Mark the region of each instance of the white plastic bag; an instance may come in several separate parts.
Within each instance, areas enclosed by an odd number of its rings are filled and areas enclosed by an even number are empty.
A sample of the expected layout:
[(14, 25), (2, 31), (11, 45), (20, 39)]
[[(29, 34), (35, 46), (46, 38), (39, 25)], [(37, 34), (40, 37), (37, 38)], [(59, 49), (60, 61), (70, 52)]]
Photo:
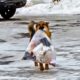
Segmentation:
[(51, 46), (48, 47), (43, 45), (41, 42), (38, 46), (33, 49), (33, 52), (36, 57), (36, 59), (38, 62), (45, 63), (50, 63), (50, 62), (53, 58), (53, 51)]

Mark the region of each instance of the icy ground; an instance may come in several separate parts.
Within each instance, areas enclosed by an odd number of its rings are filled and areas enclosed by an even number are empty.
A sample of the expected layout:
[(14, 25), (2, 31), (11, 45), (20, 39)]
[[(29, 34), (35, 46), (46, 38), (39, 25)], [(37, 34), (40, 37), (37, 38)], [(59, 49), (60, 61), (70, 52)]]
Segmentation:
[[(73, 15), (67, 16), (69, 15), (61, 16), (62, 17), (58, 16), (54, 15), (55, 16), (33, 17), (27, 17), (27, 18), (25, 21), (24, 19), (22, 20), (18, 18), (14, 18), (11, 20), (5, 21), (0, 19), (0, 80), (80, 80), (80, 15)], [(29, 20), (31, 20), (32, 19), (36, 21), (43, 20), (49, 21), (50, 23), (50, 28), (53, 33), (52, 38), (55, 48), (56, 52), (57, 62), (57, 66), (55, 68), (51, 66), (49, 71), (40, 72), (38, 68), (35, 68), (33, 62), (31, 61), (27, 61), (21, 60), (21, 59), (24, 54), (24, 53), (29, 41), (27, 28), (27, 24)]]

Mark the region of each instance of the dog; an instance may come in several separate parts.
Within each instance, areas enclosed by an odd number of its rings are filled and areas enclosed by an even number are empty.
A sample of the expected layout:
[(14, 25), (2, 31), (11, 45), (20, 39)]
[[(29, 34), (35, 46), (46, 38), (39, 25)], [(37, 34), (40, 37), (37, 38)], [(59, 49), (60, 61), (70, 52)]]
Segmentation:
[[(39, 23), (37, 23), (37, 27), (38, 29), (43, 29), (43, 28), (46, 29), (45, 32), (48, 37), (51, 38), (51, 32), (49, 31), (49, 23), (48, 22), (41, 21)], [(48, 70), (49, 69), (49, 63), (45, 63), (45, 61), (42, 62), (39, 60), (38, 61), (35, 61), (35, 66), (38, 66), (40, 68), (40, 71)], [(47, 55), (47, 53), (46, 54), (42, 52), (41, 54), (38, 54), (40, 56), (38, 58), (41, 59), (42, 56), (44, 60), (44, 56), (46, 56)], [(44, 54), (45, 54), (45, 55)]]
[(34, 21), (30, 21), (28, 25), (28, 29), (30, 37), (30, 42), (35, 32), (34, 25), (37, 23)]
[[(37, 30), (43, 30), (46, 35), (50, 40), (51, 36), (51, 33), (49, 29), (49, 22), (41, 21), (36, 23), (36, 26), (34, 27), (35, 22), (33, 21), (32, 20), (29, 24), (28, 28), (30, 35), (30, 43), (32, 41), (32, 37), (34, 37), (34, 33), (35, 34)], [(39, 55), (38, 52), (36, 53), (40, 56), (37, 57), (35, 54), (36, 59), (34, 61), (34, 65), (39, 67), (40, 69), (40, 71), (48, 70), (49, 68), (49, 62), (46, 61), (49, 61), (49, 58), (52, 56), (50, 54), (52, 54), (50, 53), (46, 53), (49, 51), (45, 52), (42, 52), (42, 50)], [(33, 50), (30, 54), (32, 57), (34, 55), (34, 51)], [(35, 28), (35, 29), (34, 30), (34, 28)], [(36, 38), (37, 38), (37, 37), (36, 36)], [(46, 41), (45, 40), (45, 42), (46, 42)], [(49, 56), (50, 55), (50, 56), (50, 57)]]
[(59, 0), (52, 0), (54, 4), (55, 3), (59, 3), (61, 1)]

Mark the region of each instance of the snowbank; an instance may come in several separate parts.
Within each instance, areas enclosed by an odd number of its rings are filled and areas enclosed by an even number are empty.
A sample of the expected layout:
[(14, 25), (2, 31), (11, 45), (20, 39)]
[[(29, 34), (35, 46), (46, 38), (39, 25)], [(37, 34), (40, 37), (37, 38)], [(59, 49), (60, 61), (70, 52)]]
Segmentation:
[[(29, 1), (28, 1), (27, 5), (32, 4), (28, 7), (26, 6), (17, 10), (17, 15), (21, 16), (19, 15), (28, 16), (33, 16), (44, 15), (57, 14), (79, 14), (80, 12), (80, 1), (78, 0), (66, 0), (68, 1), (64, 0), (61, 1), (57, 4), (51, 3), (51, 0), (46, 0), (48, 1), (42, 0), (40, 1), (36, 0), (32, 0), (34, 1), (31, 0)], [(34, 4), (35, 2), (39, 4), (33, 5), (33, 2)]]

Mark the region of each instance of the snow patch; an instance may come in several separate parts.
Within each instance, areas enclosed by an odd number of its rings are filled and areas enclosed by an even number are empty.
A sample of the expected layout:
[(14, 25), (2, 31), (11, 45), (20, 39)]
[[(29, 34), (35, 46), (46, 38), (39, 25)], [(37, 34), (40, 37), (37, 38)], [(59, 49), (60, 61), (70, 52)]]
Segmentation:
[(39, 4), (33, 5), (28, 6), (30, 7), (26, 7), (26, 6), (17, 10), (17, 15), (20, 16), (21, 15), (26, 16), (30, 16), (34, 15), (32, 16), (44, 15), (57, 14), (79, 14), (80, 12), (80, 8), (79, 4), (80, 6), (80, 1), (78, 0), (79, 1), (73, 0), (69, 0), (65, 1), (67, 0), (62, 0), (57, 4), (51, 3), (51, 1), (49, 0), (50, 1), (46, 0), (48, 1), (42, 0), (40, 1), (36, 0), (32, 0), (34, 1), (31, 0), (29, 2), (28, 0), (27, 6), (29, 4), (33, 4), (35, 2)]

